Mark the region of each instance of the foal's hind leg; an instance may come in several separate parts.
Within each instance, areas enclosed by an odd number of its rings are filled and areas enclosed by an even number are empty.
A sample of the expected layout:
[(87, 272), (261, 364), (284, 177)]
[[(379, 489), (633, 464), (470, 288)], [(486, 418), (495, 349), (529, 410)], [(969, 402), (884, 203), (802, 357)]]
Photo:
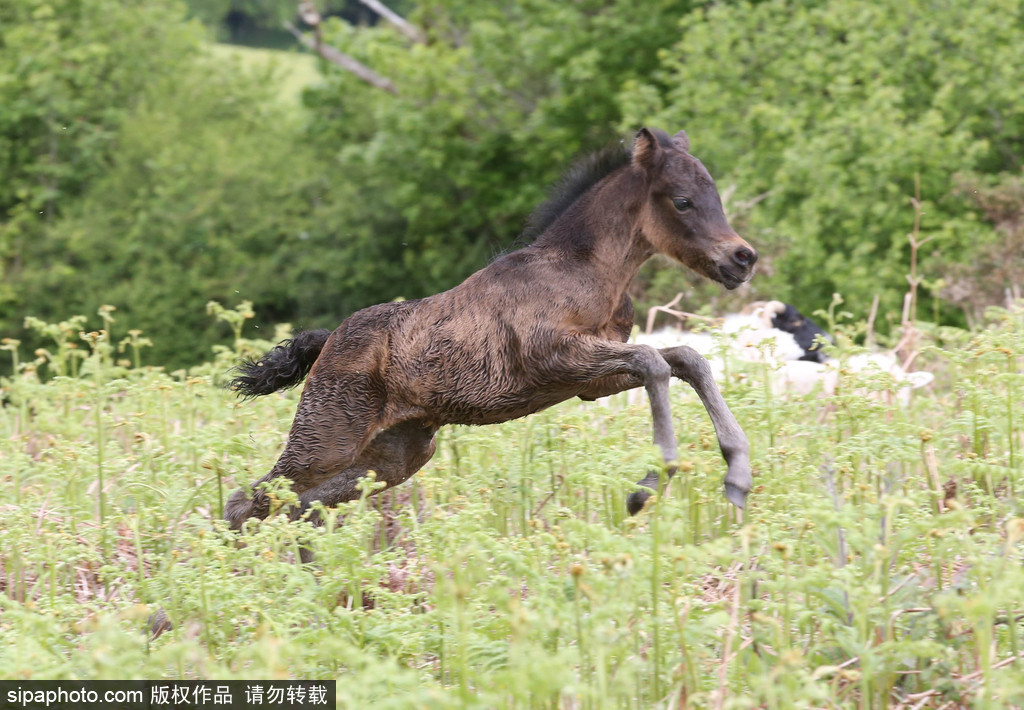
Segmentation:
[(383, 399), (370, 384), (368, 376), (313, 372), (303, 392), (285, 449), (271, 471), (253, 484), (233, 493), (225, 503), (225, 517), (236, 530), (250, 517), (265, 518), (269, 513), (270, 502), (265, 493), (258, 489), (259, 484), (283, 476), (291, 480), (292, 490), (300, 495), (354, 465), (380, 425), (378, 418)]
[[(297, 519), (307, 512), (312, 504), (317, 501), (328, 507), (359, 498), (362, 494), (357, 483), (371, 471), (375, 472), (377, 481), (385, 483), (385, 489), (402, 483), (418, 471), (434, 454), (436, 447), (434, 439), (435, 428), (416, 421), (408, 421), (396, 425), (378, 434), (360, 455), (355, 464), (329, 477), (318, 485), (299, 494), (299, 506), (291, 512), (292, 519)], [(304, 545), (300, 549), (300, 561), (307, 564), (313, 560), (312, 550)], [(323, 524), (319, 514), (315, 512), (308, 519), (315, 525)]]
[(361, 454), (353, 465), (335, 474), (318, 485), (303, 492), (299, 495), (300, 507), (295, 514), (298, 518), (313, 502), (318, 501), (328, 507), (359, 498), (361, 494), (357, 483), (371, 470), (375, 472), (377, 481), (385, 483), (387, 489), (405, 481), (425, 465), (434, 454), (436, 447), (434, 436), (436, 428), (418, 421), (407, 421), (398, 424), (378, 434)]

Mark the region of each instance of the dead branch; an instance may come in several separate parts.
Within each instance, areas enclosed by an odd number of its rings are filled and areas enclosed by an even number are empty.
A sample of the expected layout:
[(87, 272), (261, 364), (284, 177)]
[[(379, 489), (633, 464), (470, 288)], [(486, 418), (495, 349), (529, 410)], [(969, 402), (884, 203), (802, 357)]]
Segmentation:
[(935, 234), (920, 240), (920, 227), (923, 208), (920, 192), (920, 175), (915, 173), (915, 194), (910, 201), (915, 213), (912, 231), (907, 236), (911, 247), (910, 272), (906, 277), (910, 289), (905, 296), (901, 326), (902, 336), (894, 351), (901, 361), (901, 366), (907, 371), (917, 353), (920, 333), (916, 326), (917, 316), (918, 287), (923, 280), (918, 274), (918, 258), (920, 247), (935, 238)]
[(874, 343), (874, 325), (877, 314), (880, 299), (878, 294), (875, 294), (867, 322), (865, 340), (865, 346), (870, 350)]
[(311, 49), (324, 59), (349, 72), (370, 85), (396, 95), (398, 93), (394, 84), (388, 79), (378, 74), (354, 58), (329, 45), (323, 43), (318, 22), (314, 26), (314, 39), (299, 31), (291, 22), (285, 22), (283, 26), (305, 46)]
[(737, 184), (733, 183), (721, 191), (721, 198), (728, 221), (735, 222), (739, 217), (748, 213), (759, 203), (767, 198), (772, 194), (774, 190), (770, 190), (750, 198), (743, 200), (734, 199), (737, 188)]
[(392, 25), (414, 42), (421, 43), (425, 41), (424, 37), (420, 30), (378, 0), (360, 0), (361, 3), (367, 6)]
[(682, 320), (691, 319), (696, 319), (705, 321), (711, 323), (717, 323), (719, 319), (703, 316), (688, 312), (679, 310), (672, 309), (681, 299), (684, 293), (680, 292), (668, 303), (662, 306), (654, 306), (649, 309), (645, 332), (647, 334), (651, 334), (657, 314), (660, 312), (674, 316)]

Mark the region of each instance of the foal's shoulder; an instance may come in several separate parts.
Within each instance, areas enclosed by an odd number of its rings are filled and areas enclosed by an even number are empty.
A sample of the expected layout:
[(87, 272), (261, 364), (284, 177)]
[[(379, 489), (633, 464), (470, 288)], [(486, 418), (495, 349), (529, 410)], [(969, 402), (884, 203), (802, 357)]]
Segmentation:
[(528, 281), (532, 279), (532, 274), (540, 270), (543, 256), (530, 247), (500, 255), (487, 265), (472, 275), (460, 286), (460, 290), (467, 288), (480, 288), (487, 289), (500, 284)]
[(497, 257), (481, 271), (495, 274), (499, 274), (509, 270), (514, 270), (530, 266), (538, 261), (541, 257), (540, 250), (533, 247), (526, 247), (514, 251), (508, 252)]

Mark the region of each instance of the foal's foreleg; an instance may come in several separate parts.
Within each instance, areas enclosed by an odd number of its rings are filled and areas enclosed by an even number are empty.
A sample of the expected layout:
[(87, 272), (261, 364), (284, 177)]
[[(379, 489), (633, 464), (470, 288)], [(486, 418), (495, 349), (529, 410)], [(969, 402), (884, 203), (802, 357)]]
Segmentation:
[(687, 382), (699, 396), (712, 421), (727, 468), (724, 484), (726, 498), (739, 508), (745, 507), (746, 498), (752, 484), (748, 440), (726, 404), (716, 384), (708, 361), (695, 350), (685, 345), (659, 350), (660, 354), (671, 366), (673, 375)]
[[(667, 473), (671, 477), (676, 471), (677, 446), (673, 429), (669, 397), (669, 383), (672, 371), (671, 367), (658, 351), (648, 346), (605, 341), (599, 341), (588, 354), (593, 358), (585, 371), (593, 373), (592, 384), (580, 395), (586, 398), (591, 394), (590, 390), (608, 386), (619, 387), (618, 391), (642, 385), (647, 391), (652, 413), (654, 442), (660, 449)], [(650, 496), (648, 489), (657, 489), (661, 473), (655, 471), (650, 473), (637, 484), (643, 488), (631, 494), (627, 501), (627, 508), (632, 515), (638, 512)]]
[[(696, 351), (687, 346), (679, 346), (658, 351), (672, 368), (672, 374), (686, 382), (696, 391), (712, 420), (727, 467), (724, 484), (726, 498), (740, 508), (744, 507), (747, 495), (752, 484), (747, 439), (725, 402), (714, 380), (708, 361)], [(627, 374), (600, 378), (594, 381), (579, 395), (582, 399), (590, 400), (642, 386), (644, 381), (634, 375)], [(631, 496), (628, 502), (630, 512), (634, 513), (640, 510), (649, 495), (639, 490)], [(647, 488), (658, 488), (658, 474), (653, 472), (638, 484)]]

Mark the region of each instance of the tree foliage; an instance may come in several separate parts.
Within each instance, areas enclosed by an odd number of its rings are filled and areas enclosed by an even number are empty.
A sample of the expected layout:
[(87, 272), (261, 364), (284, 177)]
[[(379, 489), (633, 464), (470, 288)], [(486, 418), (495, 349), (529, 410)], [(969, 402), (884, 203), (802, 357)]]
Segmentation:
[(624, 81), (635, 81), (657, 67), (657, 51), (674, 41), (677, 21), (689, 10), (689, 2), (659, 2), (637, 14), (634, 4), (625, 0), (570, 3), (528, 2), (502, 3), (438, 1), (420, 3), (410, 19), (424, 31), (427, 42), (411, 44), (387, 26), (358, 29), (336, 21), (329, 23), (324, 37), (396, 83), (398, 96), (385, 95), (344, 72), (330, 72), (323, 86), (309, 96), (314, 139), (336, 158), (339, 169), (358, 191), (358, 199), (340, 206), (351, 229), (345, 248), (370, 258), (345, 259), (345, 280), (381, 298), (423, 295), (452, 285), (514, 242), (530, 209), (542, 198), (545, 189), (577, 154), (619, 139), (620, 108), (616, 97)]
[(1021, 4), (1013, 0), (890, 2), (834, 0), (809, 3), (774, 0), (758, 4), (716, 5), (687, 17), (679, 42), (664, 56), (655, 78), (622, 93), (626, 126), (643, 120), (692, 126), (695, 148), (723, 183), (735, 182), (739, 199), (767, 196), (749, 214), (750, 237), (768, 257), (756, 287), (777, 297), (819, 308), (837, 290), (863, 314), (876, 294), (882, 296), (883, 312), (898, 313), (909, 254), (907, 235), (915, 218), (909, 202), (918, 179), (924, 204), (922, 228), (946, 263), (972, 259), (979, 232), (992, 232), (977, 223), (973, 205), (954, 189), (956, 173), (1019, 171), (1024, 153), (1024, 69), (1018, 55), (1024, 22)]
[(48, 229), (109, 165), (116, 148), (117, 134), (154, 82), (175, 76), (198, 46), (194, 28), (182, 23), (175, 7), (157, 3), (125, 5), (111, 0), (3, 0), (0, 4), (0, 232), (0, 303), (5, 310), (20, 299), (14, 289), (20, 272), (42, 266), (27, 262), (26, 247), (45, 237)]
[(2, 62), (11, 62), (1, 89), (18, 100), (0, 102), (0, 141), (10, 147), (1, 200), (8, 216), (0, 225), (5, 247), (2, 330), (17, 333), (26, 314), (56, 320), (70, 313), (94, 313), (100, 304), (111, 303), (155, 338), (154, 361), (176, 365), (199, 361), (222, 333), (209, 325), (201, 304), (212, 298), (230, 301), (256, 294), (273, 306), (266, 315), (283, 319), (294, 311), (295, 296), (286, 295), (273, 258), (286, 247), (295, 249), (311, 214), (312, 165), (293, 113), (277, 103), (270, 78), (206, 53), (201, 26), (184, 20), (184, 8), (170, 2), (128, 6), (108, 0), (80, 0), (49, 4), (39, 1), (35, 11), (24, 10), (4, 25)]
[(49, 268), (28, 270), (19, 278), (21, 292), (61, 294), (59, 299), (24, 304), (35, 314), (52, 319), (67, 311), (93, 313), (98, 304), (110, 303), (145, 332), (159, 336), (153, 355), (157, 362), (197, 362), (209, 355), (210, 345), (225, 333), (204, 314), (203, 306), (210, 298), (233, 303), (247, 297), (260, 300), (264, 321), (287, 320), (301, 308), (302, 281), (281, 262), (304, 251), (303, 233), (310, 221), (320, 179), (313, 174), (309, 149), (292, 138), (293, 116), (266, 98), (271, 86), (230, 67), (221, 68), (199, 59), (191, 72), (179, 74), (138, 105), (119, 132), (116, 158), (91, 185), (89, 190), (42, 239), (24, 246), (24, 257)]
[[(0, 332), (23, 338), (26, 314), (56, 321), (112, 303), (158, 343), (151, 360), (175, 366), (196, 361), (225, 333), (207, 322), (202, 304), (250, 299), (262, 329), (284, 320), (300, 326), (332, 326), (357, 308), (398, 297), (415, 298), (447, 288), (513, 245), (530, 210), (574, 156), (625, 136), (642, 124), (689, 129), (695, 150), (718, 180), (735, 223), (762, 253), (760, 273), (744, 296), (791, 300), (807, 313), (826, 306), (838, 290), (852, 309), (864, 313), (877, 293), (884, 313), (898, 314), (915, 214), (909, 199), (920, 189), (922, 236), (931, 238), (923, 264), (924, 288), (948, 319), (958, 306), (973, 314), (1023, 283), (1018, 260), (1000, 258), (1000, 249), (1020, 241), (1006, 214), (1018, 214), (1024, 138), (1024, 65), (1017, 59), (1024, 30), (1021, 5), (1010, 0), (840, 1), (693, 4), (690, 0), (659, 0), (639, 7), (626, 0), (583, 0), (571, 3), (432, 0), (394, 4), (420, 32), (411, 36), (382, 21), (352, 24), (334, 15), (321, 24), (321, 39), (391, 80), (396, 93), (383, 92), (325, 61), (301, 108), (284, 105), (271, 70), (248, 68), (205, 50), (208, 34), (188, 12), (213, 22), (229, 11), (245, 12), (272, 27), (295, 14), (289, 0), (119, 3), (112, 0), (0, 0)], [(644, 273), (638, 294), (657, 301), (689, 288), (686, 308), (724, 307), (721, 290), (656, 263)], [(321, 13), (348, 12), (352, 3), (319, 3)]]

